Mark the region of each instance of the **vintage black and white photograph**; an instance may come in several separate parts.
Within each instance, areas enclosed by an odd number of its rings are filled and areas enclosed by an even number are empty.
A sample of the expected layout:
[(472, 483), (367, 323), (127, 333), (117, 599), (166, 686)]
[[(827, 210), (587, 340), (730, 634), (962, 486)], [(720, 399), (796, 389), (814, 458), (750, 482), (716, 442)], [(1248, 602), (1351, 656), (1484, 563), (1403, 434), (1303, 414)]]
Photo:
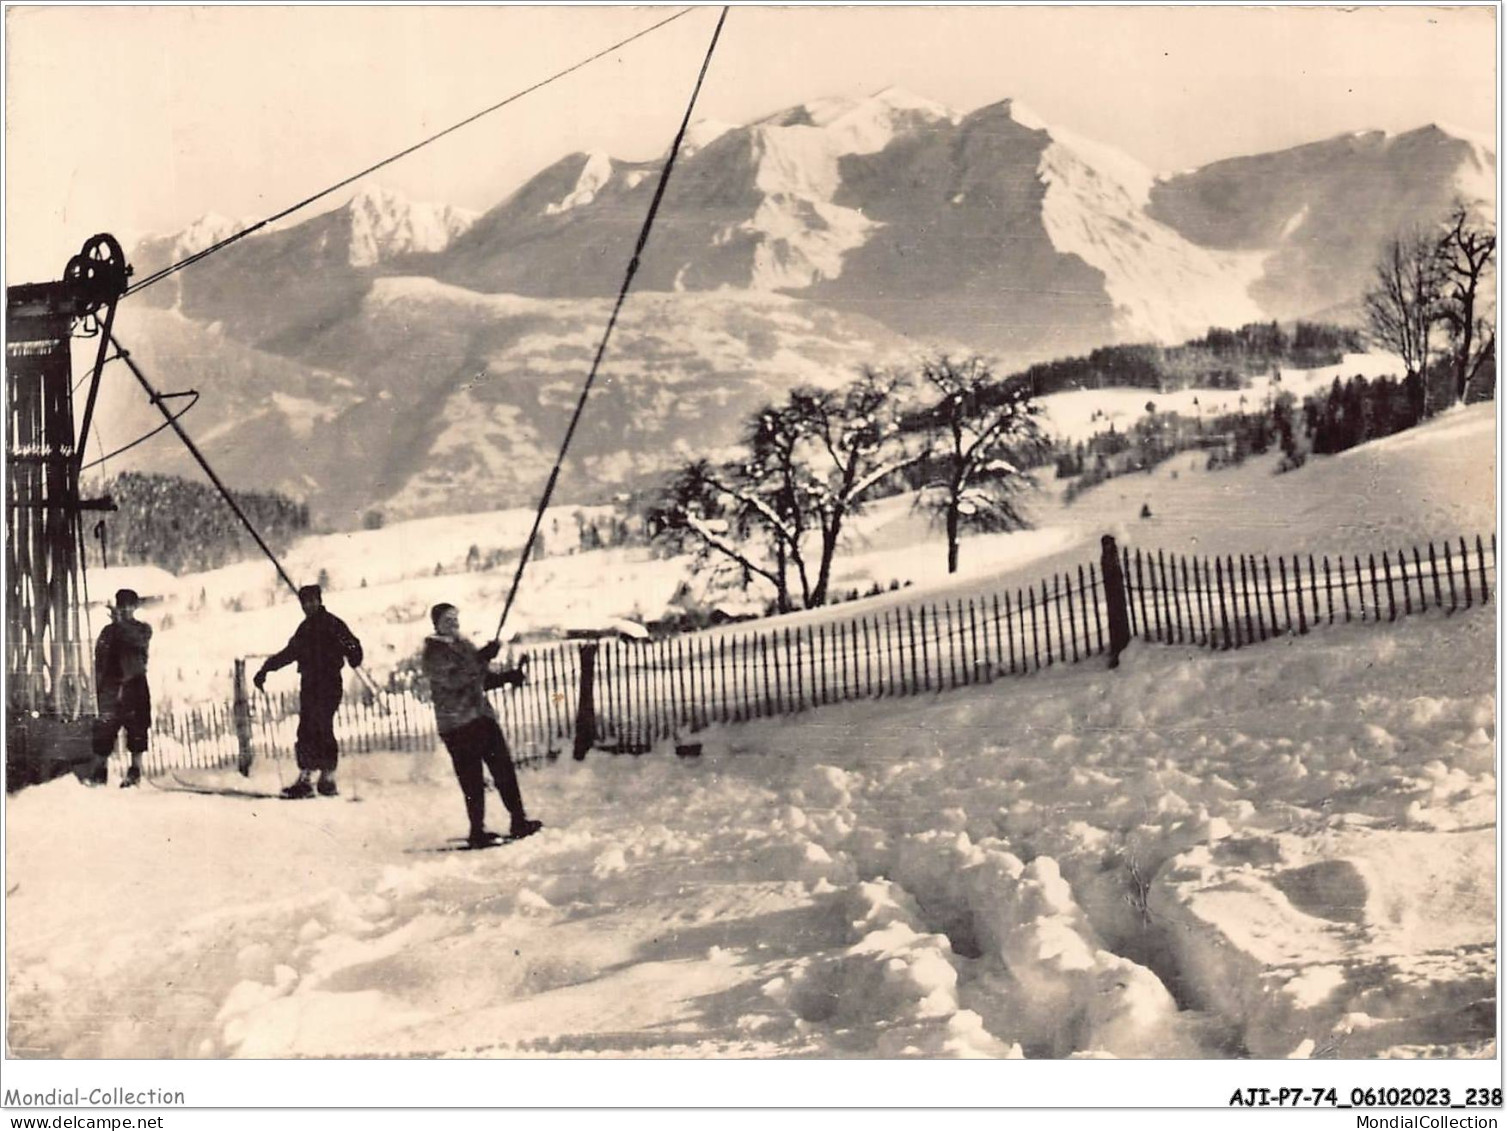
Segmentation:
[(1497, 7), (6, 7), (5, 1056), (11, 1062), (359, 1059), (934, 1060), (1478, 1060), (1499, 1107), (1497, 963)]

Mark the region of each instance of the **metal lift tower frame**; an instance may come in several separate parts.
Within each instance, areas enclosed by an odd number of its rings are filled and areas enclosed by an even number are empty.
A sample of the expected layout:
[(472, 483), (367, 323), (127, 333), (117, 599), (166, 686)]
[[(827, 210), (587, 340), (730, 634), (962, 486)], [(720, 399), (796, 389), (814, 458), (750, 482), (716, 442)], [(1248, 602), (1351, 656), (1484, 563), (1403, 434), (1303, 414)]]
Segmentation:
[[(81, 500), (79, 486), (84, 444), (94, 409), (116, 306), (131, 273), (116, 239), (98, 234), (68, 264), (61, 281), (6, 288), (6, 675), (5, 730), (8, 791), (55, 775), (88, 757), (89, 729), (94, 713), (88, 618), (83, 585), (84, 555), (82, 512), (113, 509), (110, 500)], [(99, 342), (81, 426), (75, 431), (72, 339), (79, 334), (97, 336)]]

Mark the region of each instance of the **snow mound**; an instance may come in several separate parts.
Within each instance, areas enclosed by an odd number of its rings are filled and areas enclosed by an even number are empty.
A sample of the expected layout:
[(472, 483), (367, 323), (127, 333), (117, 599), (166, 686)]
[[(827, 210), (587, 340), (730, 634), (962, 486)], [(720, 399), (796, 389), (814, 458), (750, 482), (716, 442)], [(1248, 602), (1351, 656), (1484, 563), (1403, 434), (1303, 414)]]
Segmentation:
[[(1174, 924), (1169, 932), (1195, 1001), (1237, 1021), (1244, 1046), (1257, 1057), (1289, 1056), (1303, 1046), (1340, 1059), (1374, 1055), (1394, 1045), (1451, 1045), (1494, 1037), (1494, 830), (1481, 828), (1444, 834), (1360, 827), (1339, 829), (1315, 839), (1278, 838), (1275, 859), (1247, 851), (1247, 841), (1238, 838), (1177, 856), (1158, 879), (1151, 905)], [(1460, 792), (1481, 791), (1485, 783), (1469, 783)]]

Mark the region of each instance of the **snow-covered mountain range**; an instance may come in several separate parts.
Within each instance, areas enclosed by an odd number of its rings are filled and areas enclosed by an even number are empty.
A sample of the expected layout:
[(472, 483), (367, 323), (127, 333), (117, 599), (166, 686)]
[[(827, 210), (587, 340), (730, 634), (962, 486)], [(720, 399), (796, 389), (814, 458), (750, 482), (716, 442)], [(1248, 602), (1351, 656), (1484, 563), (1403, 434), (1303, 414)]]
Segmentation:
[[(1352, 309), (1387, 236), (1440, 215), (1456, 197), (1491, 203), (1496, 154), (1480, 141), (1436, 125), (1394, 136), (1369, 131), (1159, 177), (1124, 153), (1052, 126), (1012, 99), (965, 114), (892, 88), (865, 99), (820, 99), (744, 125), (701, 121), (690, 132), (636, 280), (629, 321), (608, 358), (606, 389), (565, 482), (573, 494), (598, 495), (635, 481), (689, 450), (708, 451), (734, 441), (745, 413), (796, 382), (842, 382), (861, 362), (882, 362), (937, 342), (982, 350), (1011, 365), (1124, 340), (1182, 340), (1210, 327)], [(632, 250), (659, 168), (597, 152), (562, 157), (481, 216), (370, 187), (333, 211), (249, 238), (143, 292), (121, 324), (169, 375), (209, 349), (235, 346), (246, 387), (203, 390), (236, 410), (220, 418), (206, 403), (194, 415), (213, 429), (211, 455), (303, 497), (338, 524), (371, 507), (460, 509), (522, 501), (536, 492)], [(226, 235), (235, 225), (209, 217), (182, 233), (141, 242), (131, 254), (138, 278)], [(176, 455), (157, 445), (137, 450), (147, 466), (174, 466)], [(277, 378), (258, 388), (258, 357)]]

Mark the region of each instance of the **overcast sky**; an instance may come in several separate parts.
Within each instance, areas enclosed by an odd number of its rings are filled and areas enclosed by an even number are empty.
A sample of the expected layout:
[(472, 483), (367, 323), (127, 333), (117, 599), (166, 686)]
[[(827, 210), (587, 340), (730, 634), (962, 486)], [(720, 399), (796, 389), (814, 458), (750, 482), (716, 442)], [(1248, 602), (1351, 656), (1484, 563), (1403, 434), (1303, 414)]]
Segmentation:
[[(176, 231), (208, 211), (239, 219), (263, 217), (678, 10), (627, 6), (611, 8), (8, 8), (6, 15), (6, 221), (8, 283), (56, 277), (89, 234), (112, 230), (128, 244), (143, 233)], [(1015, 96), (1051, 123), (1119, 148), (1160, 172), (1363, 129), (1406, 130), (1433, 121), (1495, 137), (1495, 14), (1493, 8), (787, 8), (734, 8), (703, 90), (698, 116), (739, 122), (824, 95), (862, 95), (893, 84), (963, 111)], [(700, 7), (663, 30), (379, 173), (375, 180), (414, 197), (483, 209), (564, 152), (593, 148), (631, 159), (663, 152), (679, 120), (718, 10)]]

